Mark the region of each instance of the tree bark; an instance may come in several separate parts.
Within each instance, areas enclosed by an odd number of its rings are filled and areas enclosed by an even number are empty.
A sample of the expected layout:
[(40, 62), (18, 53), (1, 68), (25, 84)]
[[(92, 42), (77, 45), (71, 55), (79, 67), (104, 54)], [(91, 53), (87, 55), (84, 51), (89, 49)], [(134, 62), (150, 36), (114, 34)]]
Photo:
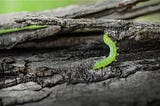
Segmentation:
[[(13, 17), (9, 17), (11, 14), (0, 15), (0, 29), (23, 27), (30, 25), (49, 25), (49, 27), (35, 30), (29, 30), (7, 33), (0, 36), (0, 106), (12, 106), (10, 105), (19, 106), (41, 106), (45, 105), (50, 106), (57, 105), (61, 106), (66, 105), (73, 106), (77, 105), (82, 106), (82, 105), (93, 106), (122, 106), (126, 105), (133, 106), (158, 106), (160, 103), (160, 38), (160, 23), (155, 23), (137, 22), (136, 20), (116, 20), (123, 16), (119, 19), (125, 19), (125, 14), (126, 15), (138, 12), (131, 8), (133, 6), (138, 3), (147, 0), (115, 0), (117, 1), (112, 1), (100, 3), (87, 7), (82, 10), (83, 7), (73, 6), (56, 10), (50, 10), (45, 12), (25, 13), (17, 13), (12, 15)], [(94, 63), (103, 58), (109, 54), (109, 48), (104, 43), (102, 37), (103, 33), (108, 33), (113, 40), (116, 41), (119, 48), (118, 52), (117, 61), (102, 69), (96, 71), (92, 68)], [(114, 19), (104, 19), (104, 17), (113, 17), (115, 12), (116, 14)], [(145, 9), (138, 6), (137, 10), (143, 11)], [(158, 4), (156, 4), (153, 10), (157, 11)], [(7, 17), (5, 22), (2, 22), (2, 17)], [(117, 10), (121, 13), (124, 12), (124, 15), (117, 14)], [(139, 16), (144, 15), (144, 11), (142, 15), (132, 15), (138, 17)], [(131, 19), (135, 17), (131, 17), (126, 19)], [(104, 16), (104, 11), (107, 13)]]

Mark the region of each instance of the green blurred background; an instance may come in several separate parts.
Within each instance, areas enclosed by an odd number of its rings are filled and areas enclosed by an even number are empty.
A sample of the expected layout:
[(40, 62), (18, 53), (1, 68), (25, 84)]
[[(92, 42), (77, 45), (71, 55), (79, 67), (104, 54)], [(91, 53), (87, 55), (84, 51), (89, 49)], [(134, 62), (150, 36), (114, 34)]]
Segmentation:
[(38, 11), (42, 10), (55, 8), (65, 6), (72, 4), (75, 4), (79, 2), (76, 0), (0, 0), (0, 14), (5, 13), (12, 12), (27, 11)]
[(87, 3), (89, 3), (95, 1), (96, 1), (96, 0), (0, 0), (0, 14), (12, 12), (27, 11), (38, 11), (42, 10), (51, 9), (59, 7), (63, 7), (68, 5), (77, 4), (85, 4), (86, 2), (87, 1)]

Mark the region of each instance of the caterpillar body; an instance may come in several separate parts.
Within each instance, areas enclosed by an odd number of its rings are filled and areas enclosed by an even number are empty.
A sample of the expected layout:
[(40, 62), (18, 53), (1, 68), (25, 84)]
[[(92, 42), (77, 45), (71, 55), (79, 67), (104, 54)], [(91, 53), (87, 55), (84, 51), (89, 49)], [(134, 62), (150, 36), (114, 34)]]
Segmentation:
[(114, 42), (109, 38), (108, 34), (104, 34), (103, 39), (105, 44), (109, 46), (110, 50), (109, 55), (108, 57), (103, 59), (99, 61), (93, 65), (93, 69), (96, 70), (103, 68), (107, 66), (113, 62), (114, 61), (116, 61), (116, 59), (118, 47), (116, 47), (116, 42)]

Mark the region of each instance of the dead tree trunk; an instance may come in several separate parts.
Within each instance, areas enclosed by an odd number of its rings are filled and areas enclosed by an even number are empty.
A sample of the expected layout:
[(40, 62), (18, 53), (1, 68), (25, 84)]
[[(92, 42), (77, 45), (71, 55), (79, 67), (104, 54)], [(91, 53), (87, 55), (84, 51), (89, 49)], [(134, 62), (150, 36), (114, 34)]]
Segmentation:
[[(155, 12), (159, 12), (160, 8), (159, 7), (160, 2), (155, 2), (152, 4), (148, 3), (153, 0), (109, 0), (89, 6), (72, 6), (70, 7), (42, 12), (28, 13), (30, 12), (0, 15), (0, 29), (19, 28), (31, 25), (47, 25), (49, 27), (35, 30), (26, 30), (15, 32), (11, 32), (0, 35), (0, 105), (5, 106), (13, 105), (36, 106), (47, 105), (51, 106), (56, 105), (68, 105), (107, 106), (128, 105), (135, 106), (133, 105), (144, 106), (156, 106), (160, 105), (160, 26), (160, 22), (154, 23), (140, 22), (133, 20), (127, 20), (131, 19)], [(103, 43), (102, 36), (104, 33), (108, 33), (113, 40), (117, 41), (119, 49), (119, 55), (116, 62), (103, 69), (96, 71), (92, 69), (93, 64), (98, 60), (103, 58), (109, 54), (109, 48)], [(140, 2), (146, 2), (147, 4), (141, 7), (135, 7)]]

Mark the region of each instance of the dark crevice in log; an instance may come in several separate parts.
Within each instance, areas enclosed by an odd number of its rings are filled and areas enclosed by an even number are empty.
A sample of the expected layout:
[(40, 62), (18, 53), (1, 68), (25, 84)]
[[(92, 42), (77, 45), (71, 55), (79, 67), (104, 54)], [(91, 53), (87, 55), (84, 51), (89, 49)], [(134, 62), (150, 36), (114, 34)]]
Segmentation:
[[(18, 72), (19, 74), (23, 74), (25, 76), (20, 83), (25, 82), (31, 81), (35, 81), (43, 86), (43, 87), (48, 86), (50, 87), (59, 84), (67, 82), (68, 83), (84, 83), (99, 81), (114, 77), (120, 77), (122, 76), (118, 73), (123, 73), (123, 68), (120, 66), (123, 64), (128, 64), (123, 66), (126, 68), (130, 66), (129, 64), (134, 65), (131, 67), (138, 67), (133, 70), (134, 71), (127, 72), (127, 75), (130, 75), (134, 73), (138, 70), (144, 69), (149, 70), (154, 69), (152, 70), (157, 70), (159, 67), (158, 63), (159, 63), (160, 50), (159, 46), (159, 42), (155, 41), (151, 43), (147, 42), (139, 42), (133, 41), (121, 42), (118, 44), (120, 49), (119, 51), (119, 55), (116, 62), (111, 65), (112, 66), (102, 70), (102, 72), (104, 71), (104, 73), (103, 73), (95, 72), (92, 70), (92, 66), (94, 62), (98, 59), (99, 59), (108, 54), (108, 47), (106, 47), (103, 43), (102, 38), (96, 45), (95, 42), (89, 43), (82, 43), (69, 48), (68, 47), (59, 49), (54, 48), (43, 50), (42, 49), (38, 50), (37, 49), (33, 50), (29, 50), (20, 49), (8, 51), (3, 51), (1, 55), (3, 61), (8, 55), (14, 58), (15, 59), (13, 59), (15, 63), (6, 63), (9, 65), (5, 65), (5, 68), (12, 67), (14, 67), (10, 70), (17, 70), (14, 68), (18, 68)], [(148, 65), (146, 64), (152, 64), (153, 62), (153, 67)], [(29, 61), (26, 66), (26, 60)], [(98, 58), (96, 60), (96, 57), (100, 57)], [(146, 61), (150, 63), (148, 63), (144, 62)], [(18, 54), (17, 56), (17, 52), (19, 52)], [(23, 58), (20, 57), (23, 56)], [(129, 46), (124, 46), (127, 45)], [(74, 66), (71, 65), (73, 64)], [(4, 76), (6, 75), (5, 73)]]

